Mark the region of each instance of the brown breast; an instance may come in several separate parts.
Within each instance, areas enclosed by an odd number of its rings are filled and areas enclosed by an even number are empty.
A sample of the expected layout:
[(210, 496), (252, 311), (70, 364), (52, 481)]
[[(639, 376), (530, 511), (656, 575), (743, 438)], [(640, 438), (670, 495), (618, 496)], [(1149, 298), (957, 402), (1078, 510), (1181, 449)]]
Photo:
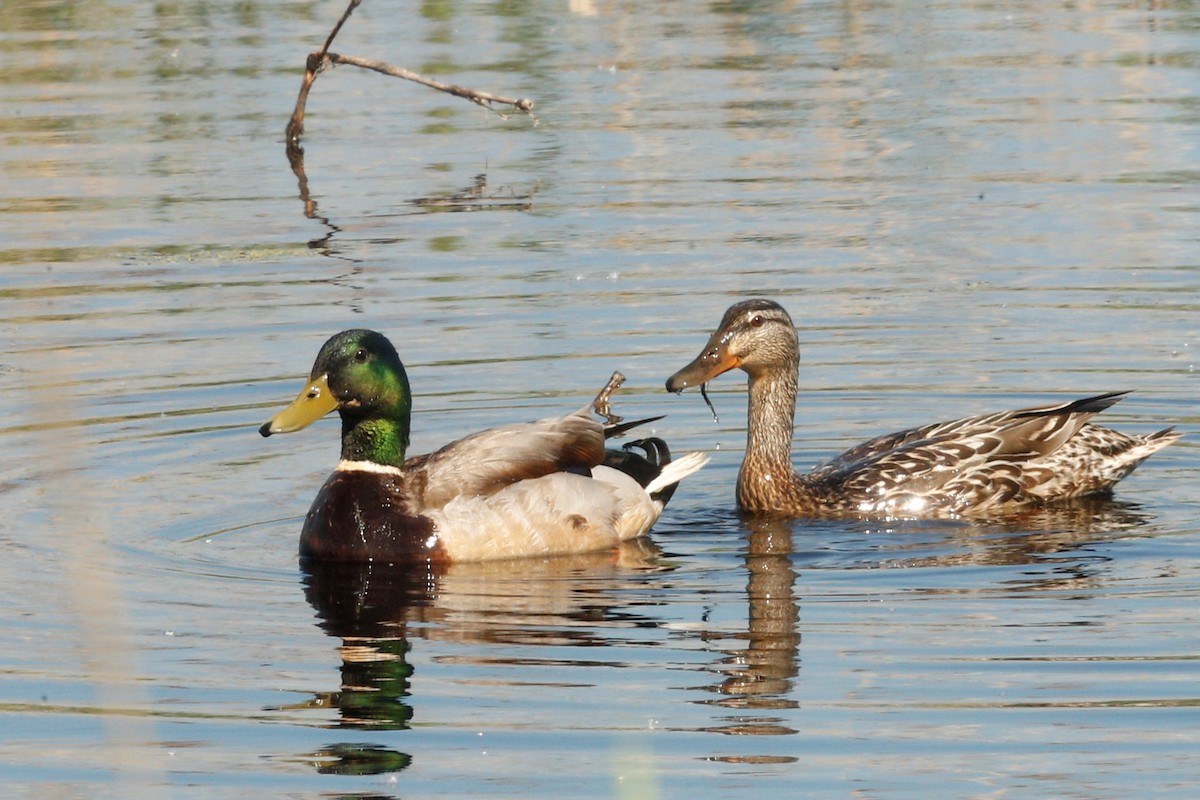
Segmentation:
[(443, 563), (449, 559), (436, 536), (433, 524), (427, 517), (413, 512), (406, 499), (405, 476), (357, 470), (339, 470), (332, 474), (318, 493), (306, 517), (300, 539), (300, 556), (305, 559), (350, 562), (416, 563), (420, 562)]

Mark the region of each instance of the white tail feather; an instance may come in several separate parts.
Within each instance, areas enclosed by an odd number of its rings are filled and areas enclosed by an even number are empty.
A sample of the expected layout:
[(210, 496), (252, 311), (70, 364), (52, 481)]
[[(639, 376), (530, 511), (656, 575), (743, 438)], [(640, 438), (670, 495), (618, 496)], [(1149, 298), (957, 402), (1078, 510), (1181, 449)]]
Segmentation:
[(709, 462), (709, 456), (701, 452), (691, 452), (677, 459), (673, 460), (662, 469), (661, 473), (652, 480), (645, 488), (645, 492), (651, 495), (681, 481), (696, 472)]

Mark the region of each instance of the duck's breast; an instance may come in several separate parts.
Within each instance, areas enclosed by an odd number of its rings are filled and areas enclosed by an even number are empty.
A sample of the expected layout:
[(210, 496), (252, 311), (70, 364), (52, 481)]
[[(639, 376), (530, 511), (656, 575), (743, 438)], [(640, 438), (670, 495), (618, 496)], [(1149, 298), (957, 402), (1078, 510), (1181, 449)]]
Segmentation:
[(415, 512), (410, 501), (404, 473), (398, 470), (375, 470), (340, 468), (330, 476), (317, 495), (306, 517), (300, 539), (300, 554), (302, 558), (333, 561), (412, 563), (425, 561), (444, 562), (449, 559), (437, 536), (434, 523), (427, 515)]

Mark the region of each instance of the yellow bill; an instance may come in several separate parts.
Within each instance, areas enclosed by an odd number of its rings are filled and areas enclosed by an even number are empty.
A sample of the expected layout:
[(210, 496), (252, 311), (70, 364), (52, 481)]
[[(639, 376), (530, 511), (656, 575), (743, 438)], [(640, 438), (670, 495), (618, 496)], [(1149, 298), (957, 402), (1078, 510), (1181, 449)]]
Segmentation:
[(328, 385), (328, 375), (323, 375), (309, 382), (292, 403), (273, 417), (259, 429), (260, 435), (267, 437), (273, 434), (298, 431), (338, 408), (339, 404)]

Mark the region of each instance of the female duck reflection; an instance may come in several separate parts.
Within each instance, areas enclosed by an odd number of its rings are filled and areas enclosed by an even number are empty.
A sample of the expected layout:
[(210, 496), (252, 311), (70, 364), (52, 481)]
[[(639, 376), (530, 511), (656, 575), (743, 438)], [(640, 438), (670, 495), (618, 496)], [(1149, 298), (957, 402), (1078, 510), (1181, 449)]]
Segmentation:
[[(817, 558), (848, 558), (857, 566), (938, 569), (1002, 565), (1023, 567), (1020, 580), (1014, 580), (1011, 571), (1002, 572), (1000, 584), (981, 586), (980, 591), (1006, 590), (1015, 592), (1094, 589), (1105, 580), (1107, 558), (1093, 546), (1106, 540), (1139, 534), (1152, 518), (1136, 505), (1107, 498), (1088, 498), (1074, 503), (1035, 509), (994, 522), (940, 521), (906, 523), (900, 536), (880, 536), (884, 532), (872, 525), (830, 523), (840, 545)], [(793, 687), (800, 671), (801, 625), (796, 585), (804, 561), (793, 548), (793, 531), (802, 531), (811, 548), (821, 529), (786, 519), (743, 516), (748, 533), (744, 552), (748, 617), (745, 632), (711, 629), (699, 633), (723, 655), (708, 667), (722, 679), (704, 688), (716, 696), (701, 702), (729, 710), (729, 718), (707, 729), (717, 733), (774, 735), (797, 733), (790, 710), (800, 708)], [(723, 761), (795, 761), (788, 755), (715, 756)], [(920, 592), (963, 591), (956, 583), (944, 591), (935, 584)], [(745, 638), (745, 647), (723, 647), (720, 642)], [(849, 547), (849, 553), (835, 551)]]
[[(792, 562), (793, 547), (791, 523), (778, 519), (747, 519), (748, 534), (745, 560), (747, 575), (747, 623), (745, 633), (706, 631), (701, 632), (706, 641), (718, 642), (732, 638), (746, 640), (743, 648), (720, 648), (721, 657), (709, 667), (721, 679), (707, 689), (720, 696), (703, 702), (732, 711), (731, 716), (707, 729), (713, 732), (738, 735), (773, 735), (798, 733), (782, 717), (761, 715), (747, 718), (746, 711), (798, 709), (798, 702), (790, 698), (800, 666), (800, 645), (799, 606), (795, 593), (798, 572)], [(736, 756), (721, 760), (740, 760)], [(772, 757), (754, 756), (759, 760)], [(782, 760), (795, 761), (791, 756)]]

